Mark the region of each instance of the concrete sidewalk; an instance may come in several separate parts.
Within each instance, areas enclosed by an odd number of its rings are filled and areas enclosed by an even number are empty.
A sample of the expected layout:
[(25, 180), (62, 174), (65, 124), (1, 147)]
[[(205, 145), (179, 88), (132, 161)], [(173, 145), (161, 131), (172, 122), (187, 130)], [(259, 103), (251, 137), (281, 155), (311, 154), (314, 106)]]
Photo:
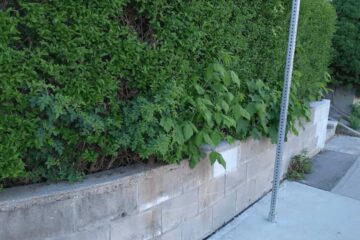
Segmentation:
[[(346, 174), (340, 181), (332, 190), (333, 193), (341, 194), (341, 195), (349, 197), (356, 199), (360, 201), (360, 156)], [(359, 238), (360, 240), (360, 235)]]
[(309, 240), (360, 240), (360, 138), (344, 136), (335, 136), (326, 145), (324, 151), (313, 158), (313, 172), (307, 176), (301, 183), (289, 182), (282, 184), (279, 194), (277, 223), (271, 223), (266, 220), (269, 211), (271, 194), (270, 193), (208, 239), (213, 240)]
[(356, 137), (346, 136), (340, 135), (334, 137), (329, 141), (327, 142), (325, 146), (325, 150), (329, 150), (337, 152), (345, 153), (353, 155), (360, 155), (360, 138)]
[(270, 193), (254, 205), (219, 231), (209, 238), (211, 240), (358, 240), (360, 237), (360, 201), (332, 193), (294, 182), (286, 182), (281, 186), (279, 198), (277, 222), (272, 224), (266, 220), (268, 215), (271, 195)]

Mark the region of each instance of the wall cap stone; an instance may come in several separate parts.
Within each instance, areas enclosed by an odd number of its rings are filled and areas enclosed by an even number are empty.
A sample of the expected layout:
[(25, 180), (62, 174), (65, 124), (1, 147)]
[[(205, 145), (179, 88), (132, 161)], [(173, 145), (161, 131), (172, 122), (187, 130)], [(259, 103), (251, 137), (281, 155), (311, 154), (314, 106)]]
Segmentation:
[(28, 208), (34, 205), (40, 205), (63, 200), (81, 197), (89, 195), (112, 191), (121, 185), (133, 182), (138, 178), (157, 168), (162, 168), (162, 165), (153, 165), (137, 164), (130, 166), (88, 175), (81, 181), (74, 183), (61, 182), (48, 184), (44, 183), (21, 186), (5, 189), (0, 192), (0, 211), (8, 211), (20, 208)]

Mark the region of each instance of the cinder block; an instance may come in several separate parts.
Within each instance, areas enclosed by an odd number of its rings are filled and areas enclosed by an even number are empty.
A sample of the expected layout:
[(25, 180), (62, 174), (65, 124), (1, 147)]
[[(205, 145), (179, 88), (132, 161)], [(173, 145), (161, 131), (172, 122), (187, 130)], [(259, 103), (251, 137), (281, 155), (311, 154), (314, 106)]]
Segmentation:
[(61, 201), (40, 205), (34, 205), (27, 208), (21, 208), (9, 211), (4, 211), (0, 212), (0, 223), (1, 221), (0, 233), (1, 239), (7, 240), (32, 239), (41, 239), (66, 233), (70, 233), (74, 231), (74, 204), (72, 200), (65, 200)]
[(323, 149), (325, 146), (327, 131), (327, 123), (328, 121), (326, 116), (329, 114), (324, 113), (323, 116), (324, 114), (324, 118), (319, 121), (317, 125), (316, 136), (318, 138), (317, 147), (321, 149)]
[(258, 155), (254, 158), (248, 161), (247, 166), (247, 178), (250, 179), (254, 177), (261, 171), (262, 171), (267, 168), (274, 165), (275, 159), (275, 153), (276, 155), (275, 149), (271, 149)]
[(162, 208), (162, 232), (166, 232), (175, 227), (180, 225), (182, 221), (198, 214), (199, 207), (198, 194), (199, 196), (198, 189), (195, 189), (190, 192), (185, 193), (179, 197), (175, 198), (163, 203)]
[(225, 176), (219, 178), (215, 178), (199, 187), (199, 207), (200, 211), (214, 204), (215, 202), (224, 197), (225, 193)]
[(107, 192), (102, 192), (98, 194), (90, 194), (81, 198), (75, 200), (76, 225), (80, 228), (84, 227), (89, 224), (96, 223), (105, 219), (115, 218), (121, 215), (130, 215), (137, 210), (137, 187), (136, 183), (128, 183), (121, 184), (113, 187)]
[(302, 134), (303, 135), (300, 135), (302, 139), (306, 141), (309, 138), (314, 138), (316, 137), (316, 133), (317, 125), (315, 124), (309, 124), (305, 130)]
[(158, 238), (161, 240), (181, 240), (182, 238), (182, 231), (181, 226), (180, 226), (176, 228), (167, 232), (160, 236), (162, 237)]
[(183, 223), (182, 228), (182, 239), (185, 240), (198, 240), (202, 239), (206, 236), (211, 233), (212, 225), (212, 209), (210, 208), (191, 219), (190, 219)]
[(256, 200), (260, 198), (270, 191), (272, 187), (273, 173), (273, 169), (274, 168), (270, 167), (266, 169), (265, 169), (257, 174), (255, 181), (256, 182), (255, 185), (256, 185), (255, 190), (255, 198)]
[(312, 140), (308, 143), (309, 145), (310, 146), (306, 148), (308, 151), (308, 156), (312, 157), (314, 156), (322, 150), (322, 149), (317, 147), (316, 144), (318, 140), (316, 136), (315, 138), (311, 139)]
[(208, 158), (204, 158), (206, 159), (202, 159), (192, 170), (189, 166), (188, 161), (184, 161), (183, 160), (182, 165), (184, 169), (184, 173), (182, 176), (183, 190), (184, 192), (189, 191), (200, 186), (202, 184), (209, 181), (211, 179), (212, 175), (212, 167)]
[(182, 180), (183, 168), (179, 165), (172, 165), (167, 167), (167, 169), (163, 171), (160, 170), (164, 168), (157, 169), (156, 171), (149, 171), (143, 178), (139, 179), (138, 186), (138, 198), (139, 210), (142, 211), (149, 209), (177, 196), (181, 194), (183, 187)]
[(226, 162), (226, 169), (221, 165), (217, 162), (214, 163), (213, 168), (213, 177), (215, 178), (220, 177), (224, 175), (227, 173), (233, 172), (237, 170), (238, 162), (240, 147), (239, 145), (236, 145), (234, 146), (222, 151), (219, 151), (219, 153), (221, 153), (223, 157)]
[(78, 232), (71, 234), (57, 237), (45, 239), (48, 240), (110, 240), (110, 225), (105, 225), (107, 226), (102, 226), (86, 230), (82, 231), (83, 232)]
[(225, 177), (226, 179), (226, 192), (231, 190), (237, 186), (245, 182), (247, 178), (247, 164), (243, 163), (244, 164), (239, 165), (237, 169), (237, 171), (227, 173)]
[(227, 195), (213, 206), (213, 230), (217, 229), (230, 220), (236, 215), (236, 191), (233, 191), (233, 192), (228, 195)]
[(299, 154), (303, 149), (302, 139), (299, 137), (297, 137), (293, 139), (292, 140), (285, 143), (284, 148), (283, 159), (287, 159), (290, 158), (295, 155)]
[(147, 211), (137, 214), (139, 215), (130, 216), (118, 219), (119, 220), (112, 221), (111, 226), (111, 240), (123, 240), (146, 239), (151, 239), (159, 237), (161, 234), (161, 213), (160, 209), (151, 209)]
[(314, 115), (313, 122), (315, 126), (316, 124), (316, 131), (315, 135), (318, 139), (317, 146), (320, 150), (324, 147), (326, 138), (326, 134), (328, 118), (330, 106), (330, 101), (328, 100), (325, 100), (321, 101), (312, 103), (312, 107), (314, 108)]
[(264, 138), (260, 140), (257, 140), (250, 138), (240, 144), (241, 148), (241, 162), (246, 162), (249, 160), (266, 151), (273, 149), (276, 145), (272, 144), (270, 140)]
[(256, 201), (256, 180), (254, 179), (252, 179), (237, 187), (236, 191), (237, 195), (236, 202), (236, 209), (237, 213), (239, 213), (246, 209), (249, 206)]

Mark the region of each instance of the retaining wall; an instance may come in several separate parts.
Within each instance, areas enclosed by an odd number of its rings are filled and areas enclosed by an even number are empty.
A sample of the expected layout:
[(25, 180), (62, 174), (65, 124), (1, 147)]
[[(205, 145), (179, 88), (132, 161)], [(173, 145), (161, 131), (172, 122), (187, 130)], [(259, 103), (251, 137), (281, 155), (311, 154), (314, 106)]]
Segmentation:
[[(261, 197), (271, 189), (275, 146), (267, 140), (255, 140), (251, 139), (231, 145), (222, 143), (218, 148), (228, 163), (226, 171), (218, 164), (211, 166), (208, 159), (204, 159), (195, 169), (190, 169), (185, 161), (178, 165), (156, 166), (152, 167), (140, 165), (119, 169), (87, 177), (84, 181), (74, 184), (63, 183), (47, 185), (42, 184), (6, 189), (0, 193), (0, 239), (9, 240), (44, 239), (51, 240), (120, 240), (150, 239), (173, 240), (193, 240), (201, 239), (209, 235)], [(310, 122), (306, 123), (298, 136), (289, 136), (284, 155), (283, 170), (287, 169), (291, 157), (306, 148), (312, 156), (324, 147), (329, 106), (329, 101), (312, 103), (312, 117)]]

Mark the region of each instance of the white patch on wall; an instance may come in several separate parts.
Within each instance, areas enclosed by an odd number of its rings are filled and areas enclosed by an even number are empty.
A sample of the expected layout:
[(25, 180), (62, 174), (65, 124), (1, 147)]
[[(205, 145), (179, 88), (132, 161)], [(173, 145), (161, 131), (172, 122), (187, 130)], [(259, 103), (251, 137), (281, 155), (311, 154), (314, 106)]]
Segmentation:
[(330, 101), (328, 100), (321, 100), (323, 101), (313, 103), (311, 106), (315, 108), (314, 119), (314, 123), (316, 126), (316, 137), (318, 138), (317, 147), (321, 149), (323, 149), (325, 145), (326, 140), (327, 128), (328, 119), (330, 107)]
[(239, 146), (231, 148), (230, 148), (223, 151), (219, 151), (220, 155), (221, 153), (223, 157), (226, 162), (226, 169), (225, 171), (224, 167), (217, 162), (214, 163), (213, 168), (213, 177), (216, 178), (225, 175), (226, 172), (230, 172), (237, 171), (237, 167), (239, 154)]
[(153, 201), (147, 203), (140, 206), (139, 209), (140, 211), (144, 211), (166, 201), (170, 199), (170, 196), (162, 196), (160, 197), (159, 197)]

